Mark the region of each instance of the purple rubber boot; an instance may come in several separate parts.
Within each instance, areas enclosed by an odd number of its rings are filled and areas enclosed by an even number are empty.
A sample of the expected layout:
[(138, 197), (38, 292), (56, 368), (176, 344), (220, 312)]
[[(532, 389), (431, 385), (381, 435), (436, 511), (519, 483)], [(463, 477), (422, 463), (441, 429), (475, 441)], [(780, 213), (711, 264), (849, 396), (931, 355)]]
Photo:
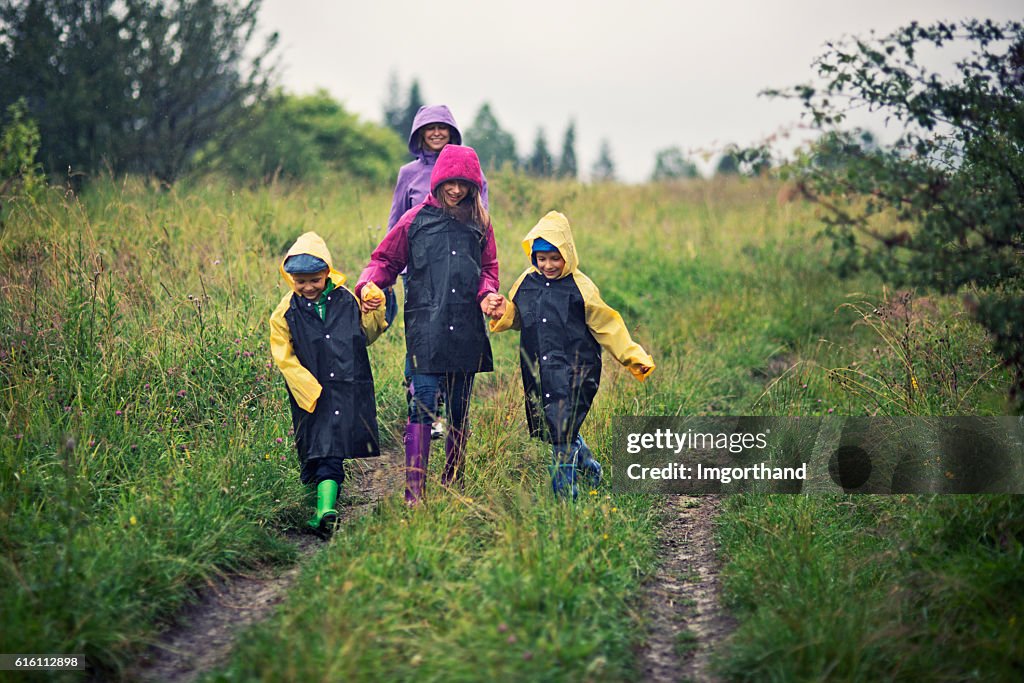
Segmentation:
[(414, 505), (422, 501), (424, 494), (425, 481), (429, 457), (431, 424), (418, 424), (409, 422), (407, 425), (404, 439), (405, 447), (406, 477), (405, 499), (407, 504)]

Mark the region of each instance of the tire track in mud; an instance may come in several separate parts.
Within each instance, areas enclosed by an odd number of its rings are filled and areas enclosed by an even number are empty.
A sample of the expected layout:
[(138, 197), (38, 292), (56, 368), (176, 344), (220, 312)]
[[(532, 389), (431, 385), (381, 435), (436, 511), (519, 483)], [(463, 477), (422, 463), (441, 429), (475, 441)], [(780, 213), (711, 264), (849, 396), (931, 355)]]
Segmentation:
[(711, 657), (716, 648), (735, 628), (735, 623), (721, 605), (719, 576), (720, 566), (713, 526), (721, 505), (720, 497), (709, 495), (700, 496), (670, 495), (663, 497), (664, 524), (659, 535), (659, 551), (663, 561), (646, 588), (642, 608), (647, 620), (648, 634), (640, 653), (642, 680), (651, 683), (686, 681), (716, 681), (710, 670)]
[[(177, 615), (175, 622), (124, 675), (125, 680), (156, 682), (189, 683), (203, 674), (226, 663), (239, 634), (249, 626), (268, 618), (282, 601), (309, 559), (328, 545), (312, 535), (290, 530), (284, 536), (298, 549), (298, 559), (287, 569), (275, 568), (244, 575), (234, 575), (215, 582), (200, 591), (196, 601)], [(351, 461), (346, 464), (346, 494), (360, 502), (339, 508), (340, 528), (336, 533), (343, 534), (345, 526), (373, 510), (381, 499), (398, 491), (404, 480), (404, 461), (398, 450), (385, 450), (378, 458)]]

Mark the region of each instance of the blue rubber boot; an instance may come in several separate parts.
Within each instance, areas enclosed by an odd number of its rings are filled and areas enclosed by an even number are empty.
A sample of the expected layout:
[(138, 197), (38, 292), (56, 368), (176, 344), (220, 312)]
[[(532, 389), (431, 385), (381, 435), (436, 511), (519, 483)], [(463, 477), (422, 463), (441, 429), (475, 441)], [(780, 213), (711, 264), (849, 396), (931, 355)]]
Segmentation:
[(577, 478), (580, 484), (595, 489), (601, 484), (603, 471), (601, 464), (594, 458), (592, 452), (581, 435), (577, 435), (572, 447), (574, 458), (577, 468)]
[(575, 501), (578, 496), (578, 488), (576, 478), (576, 466), (574, 458), (570, 455), (571, 451), (563, 446), (554, 446), (551, 470), (552, 489), (556, 498), (570, 498)]

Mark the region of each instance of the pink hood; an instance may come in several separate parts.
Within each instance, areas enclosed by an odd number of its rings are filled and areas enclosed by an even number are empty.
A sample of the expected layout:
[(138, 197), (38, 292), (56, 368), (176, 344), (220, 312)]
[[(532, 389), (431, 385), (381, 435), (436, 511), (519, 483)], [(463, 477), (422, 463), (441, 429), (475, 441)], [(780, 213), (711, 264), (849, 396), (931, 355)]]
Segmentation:
[(477, 154), (472, 147), (453, 144), (448, 144), (441, 151), (431, 173), (430, 187), (432, 194), (439, 185), (447, 181), (459, 179), (467, 181), (475, 185), (479, 192), (483, 184), (483, 175)]

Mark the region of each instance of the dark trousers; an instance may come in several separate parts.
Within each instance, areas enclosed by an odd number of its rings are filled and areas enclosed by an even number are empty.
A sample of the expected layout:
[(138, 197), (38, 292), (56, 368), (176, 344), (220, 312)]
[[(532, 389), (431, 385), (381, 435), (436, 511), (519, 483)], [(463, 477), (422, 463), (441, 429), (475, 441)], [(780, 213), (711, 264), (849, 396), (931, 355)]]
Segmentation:
[(411, 375), (410, 392), (411, 396), (409, 414), (410, 422), (417, 424), (430, 424), (437, 418), (438, 400), (441, 391), (446, 396), (449, 425), (454, 429), (464, 433), (468, 423), (469, 404), (476, 373), (415, 374)]
[(312, 484), (317, 485), (324, 480), (334, 480), (340, 485), (344, 480), (345, 476), (344, 469), (344, 459), (339, 457), (308, 458), (301, 466), (300, 481), (305, 484)]

